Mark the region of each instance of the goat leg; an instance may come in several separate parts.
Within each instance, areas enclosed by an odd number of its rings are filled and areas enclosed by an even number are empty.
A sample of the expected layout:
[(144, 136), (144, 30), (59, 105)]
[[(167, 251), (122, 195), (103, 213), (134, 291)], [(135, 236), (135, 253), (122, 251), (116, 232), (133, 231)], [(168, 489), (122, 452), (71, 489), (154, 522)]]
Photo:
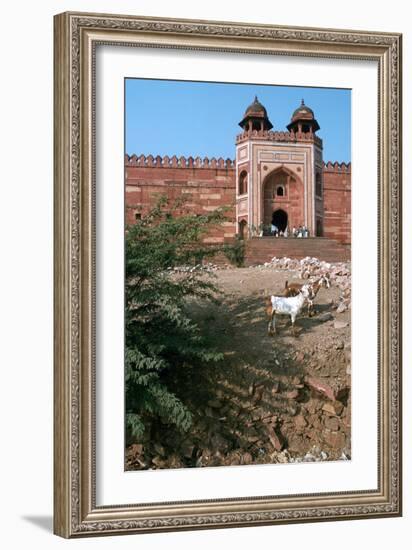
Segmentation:
[(292, 334), (294, 336), (296, 336), (295, 324), (296, 316), (292, 315), (291, 318), (291, 326), (292, 324), (291, 328)]
[(274, 313), (273, 313), (270, 321), (268, 327), (268, 335), (271, 336), (275, 335), (276, 334), (275, 315)]

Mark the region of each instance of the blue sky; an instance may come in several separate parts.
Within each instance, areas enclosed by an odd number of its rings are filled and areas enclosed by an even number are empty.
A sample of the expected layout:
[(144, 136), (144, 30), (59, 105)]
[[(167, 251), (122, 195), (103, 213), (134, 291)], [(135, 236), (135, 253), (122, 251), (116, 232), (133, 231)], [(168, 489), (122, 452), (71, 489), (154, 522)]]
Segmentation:
[(351, 91), (344, 89), (337, 89), (255, 85), (138, 79), (125, 79), (125, 125), (126, 151), (129, 155), (134, 154), (179, 156), (235, 158), (235, 136), (242, 131), (238, 125), (247, 107), (257, 94), (259, 100), (266, 108), (274, 130), (285, 130), (293, 111), (300, 105), (301, 99), (314, 110), (315, 116), (321, 128), (317, 133), (323, 140), (324, 151), (323, 156), (325, 161), (351, 161)]

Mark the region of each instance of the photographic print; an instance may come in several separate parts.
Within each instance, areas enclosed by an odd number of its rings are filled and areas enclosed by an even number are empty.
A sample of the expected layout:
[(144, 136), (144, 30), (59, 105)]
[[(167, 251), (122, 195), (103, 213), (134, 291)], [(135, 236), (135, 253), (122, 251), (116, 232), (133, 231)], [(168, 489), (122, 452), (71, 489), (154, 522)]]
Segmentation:
[(346, 89), (125, 78), (125, 470), (136, 470), (208, 467), (351, 460), (351, 91)]

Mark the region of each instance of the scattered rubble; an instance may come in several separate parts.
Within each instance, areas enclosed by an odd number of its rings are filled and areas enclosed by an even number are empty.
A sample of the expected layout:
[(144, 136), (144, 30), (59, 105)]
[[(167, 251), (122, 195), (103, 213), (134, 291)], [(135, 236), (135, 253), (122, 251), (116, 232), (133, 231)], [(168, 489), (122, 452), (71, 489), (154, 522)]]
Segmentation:
[(301, 279), (308, 280), (313, 280), (325, 274), (329, 275), (331, 283), (337, 286), (341, 291), (338, 304), (334, 304), (337, 313), (342, 313), (350, 308), (351, 300), (351, 266), (350, 262), (341, 262), (335, 263), (322, 261), (313, 257), (307, 257), (299, 260), (286, 257), (274, 257), (271, 261), (254, 267), (254, 269), (268, 269), (294, 271), (298, 272)]
[[(351, 354), (350, 331), (351, 263), (327, 263), (314, 258), (300, 260), (274, 257), (270, 263), (240, 271), (212, 264), (199, 265), (187, 269), (213, 272), (227, 296), (225, 306), (210, 306), (211, 310), (198, 312), (210, 329), (224, 343), (225, 361), (217, 367), (207, 366), (192, 372), (187, 381), (177, 380), (179, 391), (187, 383), (186, 403), (193, 415), (193, 425), (188, 433), (182, 434), (169, 425), (152, 426), (149, 438), (127, 447), (125, 459), (127, 470), (167, 468), (176, 468), (311, 462), (330, 460), (351, 460)], [(327, 272), (331, 282), (331, 289), (322, 288), (315, 304), (319, 309), (313, 318), (302, 316), (297, 322), (301, 331), (298, 338), (290, 337), (288, 321), (281, 319), (279, 337), (272, 339), (267, 338), (261, 290), (282, 289), (286, 279), (314, 280)], [(208, 320), (213, 312), (213, 324)]]
[[(336, 321), (338, 320), (334, 321), (334, 328), (337, 329), (341, 329), (345, 328), (349, 326), (349, 324), (348, 322), (340, 321)], [(343, 350), (343, 346), (342, 344), (342, 348)]]

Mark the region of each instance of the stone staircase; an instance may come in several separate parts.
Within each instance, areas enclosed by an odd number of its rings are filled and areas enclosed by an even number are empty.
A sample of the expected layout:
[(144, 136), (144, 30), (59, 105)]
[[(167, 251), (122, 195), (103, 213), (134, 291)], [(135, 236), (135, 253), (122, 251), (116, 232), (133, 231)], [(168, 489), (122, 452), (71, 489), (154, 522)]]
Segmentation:
[(245, 260), (245, 266), (258, 265), (269, 261), (274, 257), (288, 257), (296, 259), (301, 259), (308, 256), (317, 258), (324, 261), (331, 262), (336, 262), (349, 261), (351, 256), (351, 250), (349, 245), (344, 245), (335, 240), (322, 237), (296, 238), (290, 237), (286, 238), (280, 237), (278, 238), (266, 236), (261, 238), (255, 237), (246, 241)]

